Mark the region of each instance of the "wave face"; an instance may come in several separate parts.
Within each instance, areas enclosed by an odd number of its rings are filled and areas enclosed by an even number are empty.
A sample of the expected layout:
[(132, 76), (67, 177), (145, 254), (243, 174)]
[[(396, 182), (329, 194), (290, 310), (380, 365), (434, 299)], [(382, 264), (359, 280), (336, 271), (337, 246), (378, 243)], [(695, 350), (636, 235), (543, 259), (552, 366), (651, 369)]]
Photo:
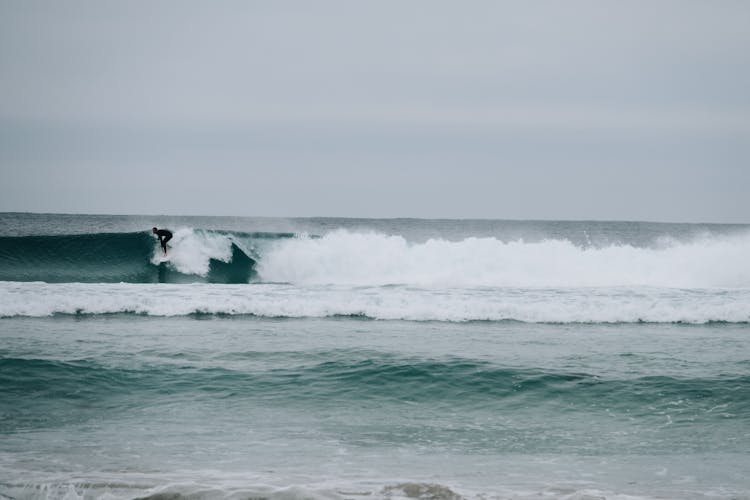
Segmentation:
[[(41, 281), (51, 283), (77, 282), (90, 283), (128, 282), (133, 283), (180, 283), (197, 282), (220, 283), (246, 283), (253, 277), (255, 261), (243, 247), (240, 237), (218, 232), (187, 229), (178, 229), (169, 243), (170, 249), (169, 260), (163, 261), (157, 240), (148, 232), (81, 234), (41, 236), (0, 236), (0, 281)], [(243, 235), (250, 239), (253, 235)]]

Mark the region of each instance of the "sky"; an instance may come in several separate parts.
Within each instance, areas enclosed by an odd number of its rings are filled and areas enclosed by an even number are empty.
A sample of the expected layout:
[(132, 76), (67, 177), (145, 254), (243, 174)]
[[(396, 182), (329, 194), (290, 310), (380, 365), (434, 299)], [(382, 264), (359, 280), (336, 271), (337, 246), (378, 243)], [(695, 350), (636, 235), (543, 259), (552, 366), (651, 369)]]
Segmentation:
[(629, 220), (688, 222), (750, 222), (750, 2), (681, 0), (515, 1), (225, 1), (0, 0), (0, 211), (127, 214)]

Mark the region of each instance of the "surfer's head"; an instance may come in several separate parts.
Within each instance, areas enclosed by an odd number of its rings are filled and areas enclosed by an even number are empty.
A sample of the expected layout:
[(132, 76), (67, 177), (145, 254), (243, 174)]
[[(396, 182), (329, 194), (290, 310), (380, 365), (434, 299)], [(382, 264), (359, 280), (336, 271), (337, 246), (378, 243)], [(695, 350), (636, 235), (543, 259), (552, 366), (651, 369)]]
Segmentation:
[(158, 230), (157, 227), (153, 227), (152, 229), (152, 233), (155, 233), (153, 234), (157, 233)]

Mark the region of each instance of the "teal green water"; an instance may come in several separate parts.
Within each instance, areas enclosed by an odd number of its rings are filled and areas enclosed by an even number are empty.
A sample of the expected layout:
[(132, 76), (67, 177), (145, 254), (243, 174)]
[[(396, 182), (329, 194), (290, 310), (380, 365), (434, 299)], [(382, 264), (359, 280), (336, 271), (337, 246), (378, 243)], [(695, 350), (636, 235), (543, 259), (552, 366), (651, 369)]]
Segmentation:
[[(195, 282), (224, 283), (246, 283), (252, 278), (255, 261), (235, 244), (231, 243), (231, 253), (229, 263), (209, 257), (209, 269), (205, 277), (182, 273), (163, 262), (151, 262), (155, 254), (154, 237), (146, 231), (135, 233), (107, 233), (23, 236), (0, 236), (0, 280), (11, 281), (79, 282), (96, 283), (100, 282), (165, 283)], [(286, 237), (291, 235), (256, 235), (238, 234), (243, 239)]]
[[(745, 260), (750, 243), (747, 227), (579, 222), (294, 220), (182, 218), (175, 229), (171, 260), (159, 262), (156, 240), (135, 226), (150, 225), (140, 218), (4, 214), (0, 242), (0, 492), (2, 498), (296, 498), (719, 499), (750, 498), (750, 397), (750, 271)], [(95, 221), (98, 232), (84, 233)]]
[(350, 487), (376, 495), (403, 482), (438, 485), (468, 496), (509, 491), (551, 495), (558, 488), (668, 498), (701, 498), (710, 491), (724, 491), (726, 497), (748, 491), (746, 451), (750, 445), (750, 358), (746, 326), (529, 325), (478, 322), (469, 324), (385, 322), (352, 319), (286, 320), (252, 319), (134, 318), (119, 316), (3, 319), (0, 369), (3, 494), (23, 497), (43, 485), (50, 494), (72, 486), (80, 494), (100, 495), (114, 491), (131, 498), (162, 490), (196, 493), (194, 482), (211, 485), (225, 494), (278, 493), (290, 485), (301, 485), (305, 495), (339, 495)]

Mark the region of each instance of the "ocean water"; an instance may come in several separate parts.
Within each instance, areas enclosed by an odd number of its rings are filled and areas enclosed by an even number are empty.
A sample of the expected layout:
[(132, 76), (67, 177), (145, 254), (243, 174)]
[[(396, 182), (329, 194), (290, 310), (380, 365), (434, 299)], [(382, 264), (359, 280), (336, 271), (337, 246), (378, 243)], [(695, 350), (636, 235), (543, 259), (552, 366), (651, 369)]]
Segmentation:
[[(461, 499), (750, 499), (750, 229), (748, 225), (675, 224), (603, 222), (229, 218), (0, 214), (0, 498)], [(169, 260), (163, 262), (151, 226), (173, 229)]]

